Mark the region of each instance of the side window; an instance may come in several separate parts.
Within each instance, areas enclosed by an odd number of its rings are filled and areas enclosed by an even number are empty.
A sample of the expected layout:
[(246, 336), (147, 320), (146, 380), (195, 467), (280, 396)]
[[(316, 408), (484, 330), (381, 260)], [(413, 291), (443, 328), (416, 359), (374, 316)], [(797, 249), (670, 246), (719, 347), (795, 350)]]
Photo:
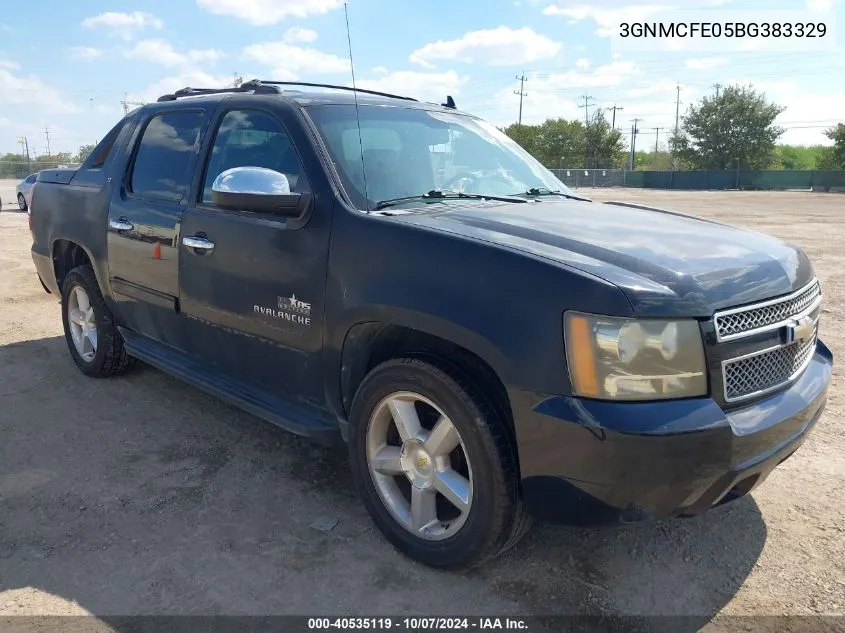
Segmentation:
[(291, 193), (308, 193), (310, 189), (297, 153), (288, 135), (277, 119), (263, 112), (246, 110), (234, 110), (227, 113), (222, 120), (217, 130), (212, 151), (209, 157), (204, 180), (201, 202), (212, 205), (212, 185), (216, 177), (222, 172), (235, 167), (251, 166), (268, 168), (286, 175), (290, 184)]
[(37, 174), (34, 174), (29, 176), (25, 179), (26, 184), (31, 184), (35, 182), (37, 178)]
[(140, 197), (173, 201), (181, 200), (189, 191), (191, 174), (187, 171), (192, 158), (198, 150), (198, 141), (203, 115), (200, 111), (174, 111), (157, 115), (149, 121), (141, 138), (134, 161), (128, 190)]
[(92, 151), (83, 164), (82, 169), (89, 169), (100, 168), (104, 166), (113, 146), (124, 127), (127, 123), (125, 119), (112, 128), (106, 136)]

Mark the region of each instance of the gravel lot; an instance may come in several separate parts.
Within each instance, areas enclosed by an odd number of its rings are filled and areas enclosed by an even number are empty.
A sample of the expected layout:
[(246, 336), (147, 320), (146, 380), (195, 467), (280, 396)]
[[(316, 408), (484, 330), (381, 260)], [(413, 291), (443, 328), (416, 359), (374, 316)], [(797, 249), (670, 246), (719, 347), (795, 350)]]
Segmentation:
[[(462, 614), (671, 614), (696, 616), (674, 630), (698, 630), (715, 615), (845, 614), (845, 389), (842, 360), (845, 356), (845, 197), (833, 194), (583, 190), (596, 199), (624, 199), (696, 213), (776, 235), (803, 246), (814, 261), (826, 295), (821, 336), (833, 350), (837, 363), (827, 410), (812, 437), (750, 497), (696, 518), (637, 528), (589, 531), (541, 524), (508, 556), (468, 573), (439, 573), (409, 562), (394, 551), (373, 528), (350, 484), (344, 450), (318, 447), (230, 407), (152, 368), (142, 366), (114, 381), (86, 379), (72, 364), (64, 343), (57, 300), (42, 290), (31, 263), (26, 216), (4, 205), (0, 223), (0, 614), (94, 614), (104, 619), (117, 614)], [(336, 517), (338, 526), (326, 534), (309, 526), (320, 517)], [(2, 200), (11, 201), (8, 182), (0, 184)]]

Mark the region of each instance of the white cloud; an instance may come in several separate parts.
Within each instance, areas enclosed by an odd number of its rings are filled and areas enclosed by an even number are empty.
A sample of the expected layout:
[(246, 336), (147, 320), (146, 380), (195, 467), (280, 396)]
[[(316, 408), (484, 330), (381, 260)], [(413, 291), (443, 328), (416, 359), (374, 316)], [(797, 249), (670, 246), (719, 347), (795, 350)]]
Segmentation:
[(171, 94), (177, 90), (187, 87), (218, 87), (232, 85), (232, 76), (212, 75), (203, 71), (189, 70), (178, 75), (166, 77), (151, 84), (139, 95), (129, 95), (128, 101), (154, 102), (159, 97), (165, 94)]
[(84, 46), (76, 46), (68, 48), (68, 51), (70, 58), (76, 60), (89, 61), (98, 58), (104, 54), (102, 50), (96, 48)]
[(619, 29), (619, 25), (624, 22), (638, 22), (657, 12), (670, 10), (669, 6), (656, 4), (601, 8), (595, 5), (580, 4), (572, 6), (563, 6), (549, 5), (543, 11), (543, 15), (566, 17), (570, 18), (569, 23), (574, 24), (590, 19), (596, 22), (597, 26), (595, 33), (601, 37), (609, 37)]
[(694, 70), (704, 70), (711, 69), (728, 65), (730, 63), (730, 59), (725, 57), (708, 57), (704, 58), (697, 58), (687, 59), (685, 63), (686, 68)]
[(0, 69), (12, 70), (16, 70), (20, 68), (20, 65), (16, 62), (8, 60), (0, 60)]
[(19, 68), (15, 62), (0, 61), (0, 107), (6, 107), (19, 105), (36, 106), (41, 108), (47, 113), (52, 114), (76, 112), (78, 108), (56, 89), (46, 84), (36, 75), (19, 75), (13, 72)]
[(0, 126), (5, 126), (9, 124), (9, 119), (5, 117), (0, 117)]
[(387, 68), (383, 66), (377, 66), (372, 69), (372, 73), (383, 75), (388, 74), (389, 72)]
[(196, 4), (201, 8), (215, 14), (231, 16), (238, 18), (256, 26), (274, 25), (288, 17), (304, 18), (313, 15), (322, 15), (339, 8), (343, 5), (343, 0), (196, 0)]
[(297, 80), (299, 72), (318, 74), (349, 73), (349, 60), (312, 48), (294, 46), (283, 42), (265, 42), (248, 46), (243, 49), (244, 56), (270, 66), (278, 64), (284, 64), (274, 71), (274, 79)]
[(497, 28), (467, 32), (461, 39), (429, 43), (411, 53), (410, 61), (432, 68), (437, 60), (450, 60), (468, 63), (482, 63), (495, 66), (518, 65), (528, 62), (555, 57), (561, 49), (562, 45), (536, 32), (530, 28), (512, 29), (503, 25)]
[(576, 62), (576, 67), (580, 69), (585, 69), (589, 68), (590, 64), (589, 60), (586, 58), (579, 58)]
[(147, 12), (137, 11), (131, 13), (107, 12), (94, 16), (89, 17), (82, 21), (82, 26), (86, 28), (102, 28), (107, 29), (110, 36), (118, 37), (125, 40), (130, 40), (138, 32), (148, 29), (160, 29), (164, 28), (164, 22), (159, 18)]
[(306, 43), (315, 41), (319, 35), (313, 30), (296, 26), (294, 26), (287, 29), (283, 35), (283, 41), (290, 43)]
[(190, 50), (184, 53), (177, 52), (170, 43), (162, 39), (151, 39), (138, 42), (133, 48), (124, 51), (124, 56), (131, 59), (137, 59), (157, 63), (166, 67), (183, 67), (201, 63), (213, 63), (223, 57), (222, 53), (214, 49)]
[(445, 72), (435, 73), (408, 71), (398, 71), (376, 79), (365, 79), (358, 82), (358, 87), (412, 97), (416, 99), (443, 102), (447, 95), (457, 96), (466, 79), (459, 76), (455, 71), (450, 70)]
[(806, 0), (807, 9), (811, 11), (829, 11), (833, 9), (835, 4), (835, 0)]

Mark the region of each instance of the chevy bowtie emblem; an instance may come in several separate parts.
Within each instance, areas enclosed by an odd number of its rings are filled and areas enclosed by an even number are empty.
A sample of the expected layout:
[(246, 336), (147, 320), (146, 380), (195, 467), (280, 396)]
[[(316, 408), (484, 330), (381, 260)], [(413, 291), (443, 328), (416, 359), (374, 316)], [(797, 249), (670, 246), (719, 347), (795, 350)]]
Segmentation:
[(791, 343), (809, 340), (813, 336), (815, 329), (815, 321), (808, 316), (804, 316), (799, 319), (793, 319), (786, 327), (786, 342)]
[(418, 458), (417, 463), (417, 467), (420, 468), (425, 468), (428, 464), (428, 458), (424, 456), (422, 456)]

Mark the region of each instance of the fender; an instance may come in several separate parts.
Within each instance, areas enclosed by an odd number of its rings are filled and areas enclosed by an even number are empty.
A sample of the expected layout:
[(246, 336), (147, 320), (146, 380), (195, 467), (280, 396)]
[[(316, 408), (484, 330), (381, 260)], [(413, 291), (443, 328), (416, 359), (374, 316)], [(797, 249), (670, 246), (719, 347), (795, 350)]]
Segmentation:
[(347, 312), (341, 323), (328, 334), (323, 352), (324, 386), (327, 402), (337, 418), (342, 434), (346, 437), (347, 417), (352, 395), (353, 386), (362, 380), (370, 355), (356, 357), (355, 349), (368, 348), (387, 327), (399, 327), (440, 339), (450, 344), (459, 346), (473, 354), (490, 367), (503, 384), (509, 368), (506, 356), (495, 344), (462, 326), (428, 313), (382, 305), (366, 305)]

